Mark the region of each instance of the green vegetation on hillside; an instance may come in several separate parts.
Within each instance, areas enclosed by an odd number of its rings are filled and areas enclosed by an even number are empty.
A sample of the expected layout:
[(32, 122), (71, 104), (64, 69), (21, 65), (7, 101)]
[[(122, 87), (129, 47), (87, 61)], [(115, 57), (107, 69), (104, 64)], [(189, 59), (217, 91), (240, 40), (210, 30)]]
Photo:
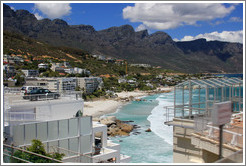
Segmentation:
[[(141, 73), (145, 73), (153, 75), (157, 75), (161, 73), (172, 72), (175, 71), (169, 70), (159, 69), (151, 67), (150, 68), (138, 67), (127, 66), (127, 71), (126, 70), (126, 65), (124, 64), (120, 65), (112, 63), (108, 63), (104, 61), (98, 60), (94, 58), (87, 52), (83, 50), (75, 48), (65, 47), (67, 46), (59, 47), (55, 47), (39, 41), (26, 37), (23, 35), (6, 31), (4, 31), (3, 36), (4, 46), (3, 51), (4, 54), (12, 55), (18, 55), (30, 62), (25, 62), (21, 64), (15, 65), (16, 70), (21, 69), (38, 69), (38, 64), (42, 62), (46, 63), (55, 62), (62, 62), (66, 61), (70, 63), (72, 67), (77, 67), (89, 70), (93, 76), (108, 75), (115, 76), (117, 77), (125, 75), (126, 71), (128, 75), (136, 75)], [(59, 76), (58, 74), (51, 71), (44, 71), (43, 74), (48, 77), (53, 76)], [(65, 75), (68, 76), (75, 76), (73, 75)]]

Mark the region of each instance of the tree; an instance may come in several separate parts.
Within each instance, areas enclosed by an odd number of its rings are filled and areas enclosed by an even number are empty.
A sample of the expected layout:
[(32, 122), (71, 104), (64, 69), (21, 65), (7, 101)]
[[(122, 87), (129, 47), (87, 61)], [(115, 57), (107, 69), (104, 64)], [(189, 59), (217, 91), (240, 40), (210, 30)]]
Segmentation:
[(25, 82), (25, 77), (23, 72), (19, 71), (15, 76), (14, 79), (16, 79), (16, 83), (15, 84), (16, 86), (20, 86), (24, 84)]
[(76, 86), (75, 89), (75, 91), (80, 91), (81, 90), (79, 86)]
[(122, 76), (126, 75), (126, 72), (124, 70), (120, 70), (119, 73), (120, 76)]
[[(32, 139), (32, 145), (28, 147), (27, 146), (27, 151), (29, 151), (35, 153), (52, 158), (56, 159), (61, 161), (65, 154), (56, 152), (52, 153), (47, 153), (45, 150), (43, 143), (39, 140), (34, 139), (33, 141)], [(49, 159), (48, 159), (41, 157), (25, 152), (21, 151), (22, 150), (17, 150), (14, 154), (13, 156), (26, 160), (33, 163), (52, 163), (56, 161)], [(21, 163), (24, 162), (17, 159), (12, 158), (11, 161), (15, 163)]]

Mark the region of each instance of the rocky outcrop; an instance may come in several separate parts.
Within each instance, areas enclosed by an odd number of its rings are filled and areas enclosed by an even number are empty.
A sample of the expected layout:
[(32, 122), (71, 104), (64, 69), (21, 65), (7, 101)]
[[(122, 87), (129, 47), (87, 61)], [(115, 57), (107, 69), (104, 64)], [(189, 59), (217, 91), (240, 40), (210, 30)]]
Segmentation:
[[(128, 124), (125, 122), (123, 122), (115, 118), (117, 117), (114, 116), (107, 116), (109, 117), (104, 117), (99, 119), (98, 121), (102, 124), (107, 125), (108, 129), (107, 132), (108, 136), (127, 136), (133, 131), (134, 127), (133, 125), (129, 124)], [(98, 119), (93, 119), (96, 120)]]

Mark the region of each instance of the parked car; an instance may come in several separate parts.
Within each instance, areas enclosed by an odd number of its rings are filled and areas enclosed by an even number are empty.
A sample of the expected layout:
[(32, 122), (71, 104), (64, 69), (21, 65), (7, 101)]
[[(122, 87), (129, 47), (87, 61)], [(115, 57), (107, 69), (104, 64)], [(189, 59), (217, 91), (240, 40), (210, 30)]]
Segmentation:
[(49, 98), (58, 99), (60, 96), (60, 94), (56, 92), (51, 92), (50, 90), (46, 89), (35, 89), (33, 90), (28, 93), (24, 93), (23, 99), (29, 99), (31, 101), (41, 99), (49, 99), (47, 98), (51, 99)]
[(30, 91), (38, 89), (43, 89), (41, 87), (35, 86), (24, 86), (21, 88), (21, 92), (24, 93), (30, 93)]

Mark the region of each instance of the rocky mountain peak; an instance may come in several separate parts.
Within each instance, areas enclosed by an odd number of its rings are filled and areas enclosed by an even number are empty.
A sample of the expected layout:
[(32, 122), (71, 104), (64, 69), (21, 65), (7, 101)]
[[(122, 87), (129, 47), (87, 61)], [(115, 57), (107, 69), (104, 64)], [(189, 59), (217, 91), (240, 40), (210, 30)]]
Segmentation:
[(8, 5), (4, 4), (3, 5), (3, 13), (4, 17), (14, 17), (17, 15), (15, 13)]
[(93, 26), (89, 25), (85, 25), (81, 24), (82, 25), (72, 25), (69, 27), (74, 28), (78, 30), (81, 31), (88, 33), (92, 33), (96, 32), (96, 31)]

